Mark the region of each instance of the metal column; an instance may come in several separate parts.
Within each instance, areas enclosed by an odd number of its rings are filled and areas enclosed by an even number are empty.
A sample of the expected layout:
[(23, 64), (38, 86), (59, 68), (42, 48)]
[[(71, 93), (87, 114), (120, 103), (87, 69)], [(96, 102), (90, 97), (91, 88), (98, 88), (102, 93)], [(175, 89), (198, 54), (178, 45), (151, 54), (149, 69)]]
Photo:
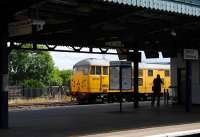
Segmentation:
[(191, 74), (192, 73), (191, 70), (192, 72), (191, 68), (191, 62), (192, 61), (188, 60), (186, 62), (186, 84), (185, 99), (185, 110), (186, 112), (190, 112), (192, 107), (192, 100), (191, 85), (191, 79), (192, 81), (191, 76), (192, 78)]
[(133, 57), (134, 65), (134, 108), (138, 108), (139, 104), (139, 95), (138, 88), (139, 90), (138, 85), (138, 79), (139, 65), (138, 66), (139, 62), (139, 55), (140, 55), (138, 51), (138, 49), (134, 50), (134, 59)]
[(7, 40), (7, 25), (1, 25), (0, 28), (0, 128), (8, 128), (8, 94), (7, 90), (8, 80), (8, 57)]

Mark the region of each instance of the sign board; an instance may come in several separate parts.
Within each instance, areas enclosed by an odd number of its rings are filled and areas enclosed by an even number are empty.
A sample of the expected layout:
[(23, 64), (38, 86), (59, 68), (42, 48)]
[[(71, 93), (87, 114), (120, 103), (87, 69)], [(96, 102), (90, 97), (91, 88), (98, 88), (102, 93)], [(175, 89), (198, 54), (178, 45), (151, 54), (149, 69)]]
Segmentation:
[(122, 74), (122, 82), (121, 80), (122, 84), (122, 90), (130, 90), (132, 87), (132, 67), (123, 67), (121, 68)]
[(121, 41), (108, 41), (110, 42), (105, 42), (105, 46), (114, 47), (123, 47), (123, 45)]
[[(120, 90), (120, 83), (121, 85), (121, 90), (130, 90), (132, 87), (132, 67), (131, 62), (125, 61), (111, 61), (110, 64), (109, 82), (109, 89), (112, 90)], [(120, 74), (121, 71), (121, 76)]]
[(32, 31), (39, 31), (43, 30), (43, 26), (45, 25), (45, 21), (41, 20), (32, 19), (28, 19), (26, 20), (18, 21), (9, 23), (8, 26), (8, 36), (10, 37), (19, 36), (31, 34), (34, 32)]
[(8, 24), (8, 35), (9, 37), (18, 36), (30, 34), (32, 34), (32, 20), (30, 19), (28, 19), (26, 20), (14, 22)]
[(198, 60), (199, 59), (198, 50), (194, 49), (184, 49), (184, 59), (189, 60)]
[(120, 67), (110, 67), (109, 76), (110, 74), (109, 81), (109, 85), (110, 89), (115, 90), (119, 90), (120, 88)]

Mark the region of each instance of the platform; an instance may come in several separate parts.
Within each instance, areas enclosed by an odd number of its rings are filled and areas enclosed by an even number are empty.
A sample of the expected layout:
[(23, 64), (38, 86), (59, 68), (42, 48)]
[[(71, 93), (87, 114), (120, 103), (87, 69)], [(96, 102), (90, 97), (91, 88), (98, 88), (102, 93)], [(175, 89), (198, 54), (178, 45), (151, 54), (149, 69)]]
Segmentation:
[(147, 136), (169, 132), (181, 131), (182, 130), (200, 129), (200, 106), (194, 106), (192, 112), (190, 113), (185, 112), (184, 106), (170, 105), (162, 105), (158, 108), (156, 107), (152, 108), (149, 102), (140, 103), (140, 108), (134, 109), (132, 103), (127, 103), (123, 104), (123, 111), (121, 114), (119, 111), (119, 103), (111, 104), (83, 105), (79, 106), (79, 105), (59, 107), (53, 108), (44, 109), (26, 110), (11, 110), (9, 115), (10, 115), (9, 123), (11, 128), (7, 130), (0, 130), (0, 136), (3, 137), (54, 137), (87, 136), (98, 137), (103, 135), (111, 137), (126, 136)]

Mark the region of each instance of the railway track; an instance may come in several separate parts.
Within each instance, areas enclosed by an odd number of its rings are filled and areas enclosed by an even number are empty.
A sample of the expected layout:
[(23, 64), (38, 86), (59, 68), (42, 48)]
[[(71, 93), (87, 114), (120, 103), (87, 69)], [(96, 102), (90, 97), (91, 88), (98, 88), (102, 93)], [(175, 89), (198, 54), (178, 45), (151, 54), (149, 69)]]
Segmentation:
[(75, 101), (70, 101), (68, 102), (51, 102), (37, 103), (31, 103), (17, 104), (11, 104), (9, 105), (9, 109), (24, 109), (39, 108), (45, 108), (50, 107), (65, 106), (73, 105), (77, 105), (79, 104)]

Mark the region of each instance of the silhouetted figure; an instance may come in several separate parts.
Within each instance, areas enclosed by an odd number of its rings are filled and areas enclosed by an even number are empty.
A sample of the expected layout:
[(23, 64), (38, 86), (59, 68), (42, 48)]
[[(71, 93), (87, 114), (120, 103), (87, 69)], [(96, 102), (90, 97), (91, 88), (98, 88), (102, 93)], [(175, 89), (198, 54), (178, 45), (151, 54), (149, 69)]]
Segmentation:
[(157, 106), (160, 106), (160, 96), (161, 88), (161, 84), (163, 84), (163, 81), (161, 79), (159, 74), (158, 73), (157, 78), (156, 77), (153, 81), (152, 91), (153, 89), (152, 100), (152, 104), (150, 105), (154, 106), (156, 96), (157, 98)]

